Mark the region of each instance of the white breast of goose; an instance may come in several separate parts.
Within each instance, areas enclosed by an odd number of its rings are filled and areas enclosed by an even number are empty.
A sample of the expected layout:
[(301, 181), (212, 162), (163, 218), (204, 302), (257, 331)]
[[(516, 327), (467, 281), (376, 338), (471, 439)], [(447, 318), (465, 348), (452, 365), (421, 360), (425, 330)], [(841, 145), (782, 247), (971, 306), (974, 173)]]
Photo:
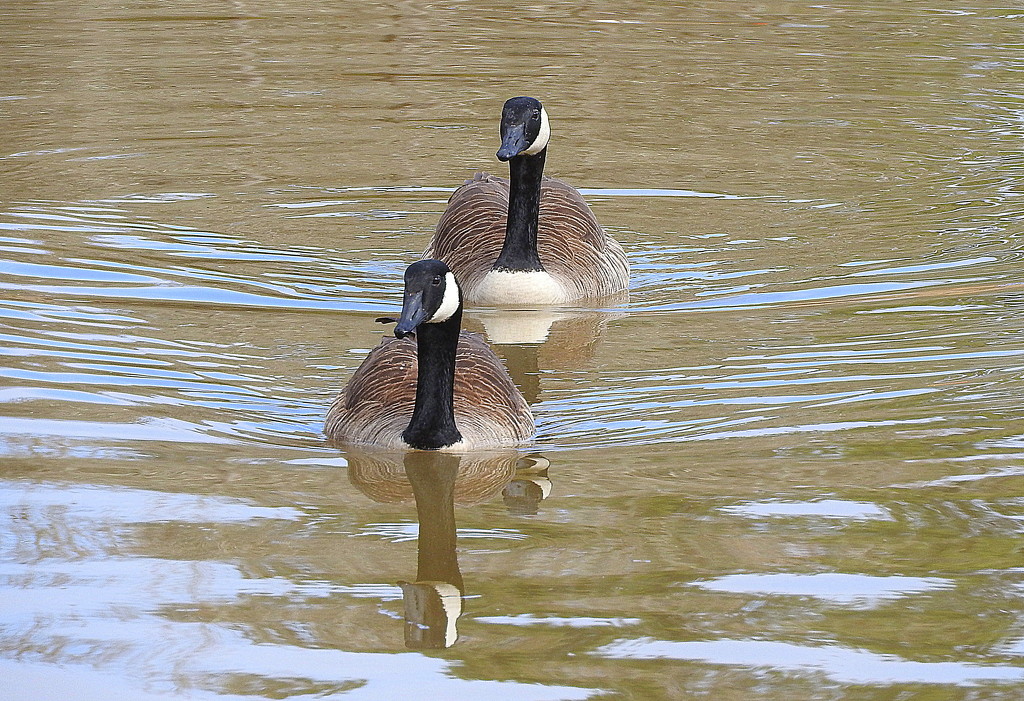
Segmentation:
[[(436, 449), (436, 452), (453, 453), (464, 453), (478, 448), (464, 439), (446, 446)], [(404, 446), (407, 449), (412, 448), (409, 446), (403, 442)]]
[(572, 301), (573, 297), (565, 287), (548, 273), (544, 271), (520, 271), (492, 270), (487, 273), (476, 287), (471, 292), (473, 303), (495, 306), (533, 304), (545, 305), (562, 304)]

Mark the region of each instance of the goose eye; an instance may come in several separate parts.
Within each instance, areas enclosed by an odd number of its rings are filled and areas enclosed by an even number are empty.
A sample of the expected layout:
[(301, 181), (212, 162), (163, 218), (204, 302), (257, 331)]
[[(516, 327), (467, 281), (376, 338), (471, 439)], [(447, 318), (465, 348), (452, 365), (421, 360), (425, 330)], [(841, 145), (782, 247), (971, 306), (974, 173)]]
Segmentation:
[(442, 283), (442, 278), (439, 276), (434, 276), (431, 281), (431, 285), (434, 286), (438, 286)]
[(532, 113), (531, 117), (534, 121), (540, 118), (540, 111), (535, 109)]

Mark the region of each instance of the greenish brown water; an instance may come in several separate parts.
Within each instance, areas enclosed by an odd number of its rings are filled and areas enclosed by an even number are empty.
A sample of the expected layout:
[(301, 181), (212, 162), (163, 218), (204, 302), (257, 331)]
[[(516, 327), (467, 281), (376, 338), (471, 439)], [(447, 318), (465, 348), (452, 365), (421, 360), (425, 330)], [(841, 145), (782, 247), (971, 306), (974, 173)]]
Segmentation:
[[(1020, 278), (1024, 183), (1021, 10), (994, 3), (621, 3), (518, 5), (490, 2), (135, 4), (13, 1), (0, 6), (0, 174), (0, 699), (440, 698), (444, 699), (1014, 699), (1024, 691), (1024, 419), (1024, 285)], [(383, 331), (372, 319), (399, 307), (401, 270), (421, 252), (451, 190), (477, 170), (502, 171), (494, 156), (500, 103), (518, 93), (542, 98), (553, 121), (548, 171), (578, 185), (634, 266), (629, 300), (611, 309), (561, 309), (515, 317), (513, 330), (545, 341), (496, 346), (533, 406), (540, 431), (529, 451), (479, 462), (348, 454), (326, 446), (319, 431), (327, 405)], [(510, 315), (470, 309), (468, 326), (507, 341)], [(462, 592), (434, 603), (432, 591), (398, 582), (442, 582)]]

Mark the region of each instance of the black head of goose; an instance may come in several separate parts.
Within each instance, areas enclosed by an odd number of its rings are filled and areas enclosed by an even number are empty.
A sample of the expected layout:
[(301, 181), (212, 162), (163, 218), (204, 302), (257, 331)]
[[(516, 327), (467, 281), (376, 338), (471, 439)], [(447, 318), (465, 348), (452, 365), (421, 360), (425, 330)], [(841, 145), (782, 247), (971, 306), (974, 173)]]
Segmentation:
[(397, 323), (393, 338), (386, 338), (368, 354), (328, 411), (324, 430), (328, 438), (335, 443), (371, 445), (387, 448), (459, 451), (511, 446), (524, 442), (534, 433), (534, 422), (529, 408), (501, 362), (480, 335), (460, 331), (463, 306), (460, 288), (449, 266), (438, 260), (421, 260), (406, 269), (403, 304), (400, 318), (379, 320)]
[(509, 162), (510, 180), (479, 172), (453, 194), (424, 255), (444, 260), (458, 276), (469, 302), (483, 305), (563, 304), (578, 300), (607, 297), (628, 289), (629, 265), (621, 246), (603, 230), (579, 192), (563, 181), (542, 176), (552, 127), (545, 109), (534, 97), (514, 97), (504, 103), (500, 125), (501, 145), (496, 155), (499, 160)]

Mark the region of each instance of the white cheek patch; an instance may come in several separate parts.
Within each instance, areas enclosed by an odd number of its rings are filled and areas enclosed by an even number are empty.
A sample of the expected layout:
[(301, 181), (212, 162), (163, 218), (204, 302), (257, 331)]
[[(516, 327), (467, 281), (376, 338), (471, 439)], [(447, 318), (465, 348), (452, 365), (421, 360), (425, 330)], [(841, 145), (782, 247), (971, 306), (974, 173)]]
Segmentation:
[(527, 150), (521, 152), (526, 155), (535, 155), (546, 147), (550, 136), (550, 129), (548, 117), (545, 109), (541, 107), (541, 126), (537, 137)]
[(427, 320), (427, 323), (438, 323), (446, 321), (456, 312), (460, 304), (460, 295), (458, 285), (452, 272), (445, 273), (445, 288), (442, 302), (438, 309), (431, 318)]

